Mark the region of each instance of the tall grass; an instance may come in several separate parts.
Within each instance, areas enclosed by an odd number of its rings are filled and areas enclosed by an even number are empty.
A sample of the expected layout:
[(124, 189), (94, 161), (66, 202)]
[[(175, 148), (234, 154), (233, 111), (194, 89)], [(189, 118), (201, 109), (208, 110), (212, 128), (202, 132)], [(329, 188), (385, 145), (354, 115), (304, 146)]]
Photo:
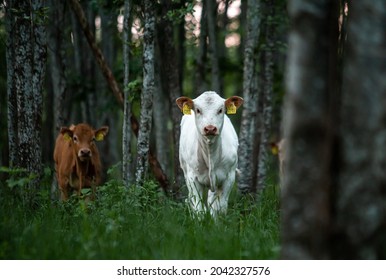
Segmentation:
[(275, 184), (268, 184), (258, 201), (238, 196), (235, 190), (232, 195), (227, 215), (221, 216), (215, 222), (211, 217), (207, 216), (200, 220), (192, 218), (186, 203), (178, 203), (166, 198), (152, 181), (147, 182), (143, 188), (125, 188), (117, 181), (111, 180), (99, 188), (97, 201), (87, 202), (73, 198), (67, 203), (51, 203), (46, 192), (42, 194), (39, 205), (36, 209), (32, 210), (22, 206), (16, 195), (11, 194), (6, 186), (2, 186), (0, 190), (0, 259), (274, 259), (278, 257), (279, 249), (279, 215), (278, 196)]

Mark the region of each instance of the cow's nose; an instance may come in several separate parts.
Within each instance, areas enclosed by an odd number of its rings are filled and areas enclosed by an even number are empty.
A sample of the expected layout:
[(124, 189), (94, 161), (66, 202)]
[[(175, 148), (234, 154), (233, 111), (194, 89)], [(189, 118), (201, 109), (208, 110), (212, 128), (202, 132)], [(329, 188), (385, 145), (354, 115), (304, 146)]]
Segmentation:
[(90, 157), (91, 155), (91, 150), (89, 149), (81, 149), (80, 152), (80, 157)]
[(217, 127), (216, 127), (212, 125), (207, 125), (209, 126), (204, 127), (204, 131), (206, 136), (215, 135), (217, 134)]

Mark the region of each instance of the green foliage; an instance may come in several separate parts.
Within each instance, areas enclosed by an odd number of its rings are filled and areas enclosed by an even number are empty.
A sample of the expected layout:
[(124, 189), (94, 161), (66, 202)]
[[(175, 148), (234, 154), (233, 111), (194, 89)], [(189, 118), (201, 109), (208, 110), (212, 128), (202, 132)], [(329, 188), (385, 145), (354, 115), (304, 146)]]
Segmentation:
[(200, 220), (192, 218), (185, 203), (177, 203), (165, 197), (154, 182), (149, 181), (141, 188), (134, 187), (125, 188), (117, 181), (111, 180), (99, 188), (97, 200), (93, 202), (73, 198), (64, 203), (53, 203), (46, 199), (35, 212), (26, 211), (11, 195), (4, 192), (5, 188), (0, 188), (0, 203), (1, 207), (0, 226), (0, 259), (272, 259), (278, 257), (279, 245), (279, 228), (278, 196), (274, 185), (268, 187), (260, 198), (259, 203), (252, 199), (233, 196), (227, 215), (221, 216), (215, 222), (211, 217), (207, 216)]
[(125, 88), (125, 90), (128, 90), (129, 94), (129, 100), (132, 104), (133, 101), (139, 101), (140, 99), (141, 94), (142, 90), (142, 79), (136, 79), (136, 80), (129, 82)]
[(173, 2), (177, 4), (180, 8), (175, 8), (168, 11), (165, 17), (168, 20), (176, 24), (179, 24), (183, 22), (186, 15), (191, 14), (193, 14), (195, 10), (194, 9), (195, 4), (193, 1), (184, 3), (184, 6), (181, 5), (180, 0), (174, 0)]
[(24, 187), (26, 186), (37, 177), (36, 174), (30, 173), (25, 169), (21, 168), (16, 168), (2, 167), (4, 166), (0, 167), (0, 172), (6, 173), (10, 176), (9, 177), (6, 181), (7, 185), (10, 189), (12, 189), (16, 187)]

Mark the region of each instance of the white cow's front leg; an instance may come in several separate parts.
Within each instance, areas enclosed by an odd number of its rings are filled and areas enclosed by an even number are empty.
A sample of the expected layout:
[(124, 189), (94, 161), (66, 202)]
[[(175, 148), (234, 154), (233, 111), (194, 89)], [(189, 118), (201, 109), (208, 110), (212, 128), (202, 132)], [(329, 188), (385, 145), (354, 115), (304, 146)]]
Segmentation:
[(215, 192), (210, 191), (209, 189), (208, 196), (208, 205), (210, 209), (210, 212), (213, 217), (216, 217), (218, 214), (223, 213), (225, 214), (227, 210), (228, 202), (231, 190), (234, 183), (235, 177), (231, 176), (223, 183), (222, 187), (218, 188)]
[(192, 210), (197, 214), (202, 214), (206, 212), (206, 209), (205, 204), (203, 198), (203, 191), (204, 189), (202, 185), (196, 181), (192, 179), (191, 180), (187, 180), (188, 196), (188, 201)]

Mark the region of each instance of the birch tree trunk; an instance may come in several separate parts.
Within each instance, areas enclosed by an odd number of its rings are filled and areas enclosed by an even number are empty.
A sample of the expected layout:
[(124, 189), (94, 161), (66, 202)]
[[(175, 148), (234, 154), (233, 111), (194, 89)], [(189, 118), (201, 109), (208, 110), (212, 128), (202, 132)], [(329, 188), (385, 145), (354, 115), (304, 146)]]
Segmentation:
[(154, 56), (155, 26), (154, 3), (152, 0), (144, 0), (143, 4), (145, 19), (144, 25), (145, 23), (143, 42), (143, 88), (141, 98), (141, 115), (137, 146), (137, 156), (136, 179), (136, 183), (138, 186), (142, 185), (147, 172), (150, 140), (150, 135), (152, 124), (152, 106), (154, 91), (155, 73)]
[(239, 135), (239, 168), (241, 175), (238, 179), (238, 188), (241, 193), (247, 193), (251, 191), (253, 187), (253, 178), (255, 174), (254, 170), (251, 167), (256, 165), (253, 158), (256, 129), (257, 115), (257, 101), (258, 99), (256, 87), (256, 58), (257, 47), (260, 28), (260, 20), (259, 16), (260, 4), (260, 0), (248, 0), (247, 17), (247, 35), (245, 42), (243, 77), (243, 96), (244, 100), (241, 125)]
[(23, 175), (28, 177), (28, 174), (34, 174), (33, 179), (28, 183), (27, 187), (23, 192), (26, 199), (26, 203), (33, 207), (36, 190), (39, 188), (42, 172), (42, 151), (41, 142), (42, 120), (42, 96), (47, 54), (46, 47), (46, 31), (44, 25), (46, 17), (43, 1), (33, 1), (29, 2), (15, 1), (7, 1), (6, 9), (7, 47), (7, 64), (8, 80), (7, 84), (8, 106), (8, 125), (10, 156), (10, 167), (26, 169), (27, 174)]
[(132, 6), (132, 0), (125, 0), (124, 13), (123, 40), (123, 52), (124, 74), (124, 114), (123, 121), (122, 144), (122, 176), (125, 186), (129, 186), (129, 185), (133, 179), (132, 169), (130, 168), (132, 159), (131, 150), (131, 128), (130, 124), (131, 114), (131, 109), (130, 92), (128, 87), (130, 79), (129, 75), (130, 63), (130, 51), (129, 47), (131, 35), (130, 17)]

